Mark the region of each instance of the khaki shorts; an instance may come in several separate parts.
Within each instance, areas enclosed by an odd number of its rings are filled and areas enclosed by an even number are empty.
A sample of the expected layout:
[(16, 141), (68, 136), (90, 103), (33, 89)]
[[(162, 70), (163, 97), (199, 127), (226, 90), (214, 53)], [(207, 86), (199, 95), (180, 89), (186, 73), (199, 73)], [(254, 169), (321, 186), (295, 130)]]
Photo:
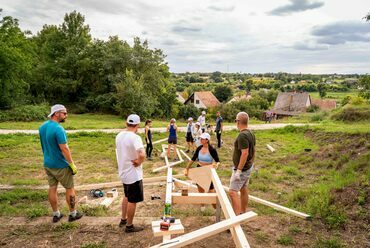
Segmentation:
[(72, 173), (72, 171), (69, 167), (63, 168), (51, 168), (45, 167), (45, 170), (48, 178), (48, 182), (50, 187), (57, 186), (59, 181), (63, 187), (67, 189), (70, 189), (74, 187), (74, 181)]
[(240, 180), (236, 180), (234, 176), (234, 175), (236, 172), (234, 169), (230, 180), (230, 184), (229, 188), (235, 191), (240, 191), (243, 187), (247, 187), (249, 183), (250, 178), (254, 167), (252, 164), (252, 167), (249, 169), (245, 171), (242, 171), (241, 175), (240, 173)]

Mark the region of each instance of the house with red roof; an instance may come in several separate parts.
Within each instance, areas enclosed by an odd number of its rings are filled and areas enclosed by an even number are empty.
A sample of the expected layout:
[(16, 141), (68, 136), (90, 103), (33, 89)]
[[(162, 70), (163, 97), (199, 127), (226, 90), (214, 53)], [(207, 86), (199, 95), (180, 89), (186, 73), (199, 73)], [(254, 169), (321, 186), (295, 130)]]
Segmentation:
[(195, 92), (189, 96), (189, 98), (185, 101), (185, 105), (189, 104), (193, 104), (195, 107), (205, 109), (219, 106), (220, 104), (219, 100), (217, 99), (211, 91), (197, 91), (199, 92)]

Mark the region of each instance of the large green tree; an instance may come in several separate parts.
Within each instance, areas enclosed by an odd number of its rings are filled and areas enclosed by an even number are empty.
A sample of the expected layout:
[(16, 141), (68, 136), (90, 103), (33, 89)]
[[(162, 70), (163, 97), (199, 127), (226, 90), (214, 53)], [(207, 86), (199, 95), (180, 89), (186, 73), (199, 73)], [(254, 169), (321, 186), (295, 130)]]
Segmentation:
[(221, 102), (225, 102), (231, 98), (233, 94), (232, 88), (228, 86), (224, 85), (219, 85), (221, 86), (216, 86), (214, 90), (214, 94), (219, 101)]
[[(32, 70), (33, 64), (34, 51), (31, 42), (26, 37), (24, 31), (23, 33), (19, 27), (18, 20), (6, 15), (0, 22), (0, 109), (5, 109), (13, 107), (17, 104), (24, 103), (27, 99), (26, 94), (29, 88), (28, 79)], [(0, 13), (1, 15), (1, 8)]]

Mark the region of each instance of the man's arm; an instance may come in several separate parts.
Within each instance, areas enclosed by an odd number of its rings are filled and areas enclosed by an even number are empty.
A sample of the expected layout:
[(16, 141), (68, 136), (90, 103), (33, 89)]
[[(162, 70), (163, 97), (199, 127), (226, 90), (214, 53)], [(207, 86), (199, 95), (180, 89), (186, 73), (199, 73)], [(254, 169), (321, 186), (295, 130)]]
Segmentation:
[(59, 144), (59, 148), (60, 148), (63, 155), (68, 162), (68, 163), (72, 164), (70, 163), (74, 163), (73, 162), (70, 150), (67, 143), (65, 144)]
[(138, 158), (134, 160), (132, 160), (132, 162), (135, 168), (136, 167), (137, 167), (141, 165), (144, 161), (146, 157), (145, 151), (142, 147), (141, 149), (137, 150), (137, 154)]
[(241, 150), (241, 154), (237, 170), (240, 170), (240, 172), (243, 168), (247, 160), (249, 152), (249, 151), (248, 147), (247, 149), (243, 149)]

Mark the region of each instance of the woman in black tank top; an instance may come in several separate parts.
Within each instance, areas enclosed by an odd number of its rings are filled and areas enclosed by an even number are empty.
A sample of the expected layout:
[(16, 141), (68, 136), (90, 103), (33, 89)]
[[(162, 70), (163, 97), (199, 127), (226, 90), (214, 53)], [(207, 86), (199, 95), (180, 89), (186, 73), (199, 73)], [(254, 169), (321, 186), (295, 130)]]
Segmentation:
[(153, 149), (152, 138), (152, 134), (150, 128), (152, 123), (151, 120), (147, 120), (145, 123), (145, 139), (147, 147), (146, 148), (146, 155), (148, 160), (152, 160), (151, 154)]

